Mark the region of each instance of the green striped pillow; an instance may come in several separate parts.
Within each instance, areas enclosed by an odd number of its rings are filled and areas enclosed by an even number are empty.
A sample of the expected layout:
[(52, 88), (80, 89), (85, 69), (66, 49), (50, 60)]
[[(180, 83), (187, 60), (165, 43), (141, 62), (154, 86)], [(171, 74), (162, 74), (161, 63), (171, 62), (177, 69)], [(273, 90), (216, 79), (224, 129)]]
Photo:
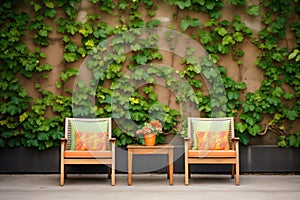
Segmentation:
[(107, 132), (108, 130), (108, 121), (98, 122), (92, 121), (94, 122), (86, 121), (79, 121), (71, 120), (71, 139), (72, 137), (71, 146), (71, 150), (75, 150), (76, 148), (76, 136), (75, 131), (82, 132)]
[(198, 131), (207, 132), (217, 132), (228, 131), (230, 126), (230, 120), (211, 121), (200, 121), (196, 119), (195, 119), (191, 121), (192, 125), (194, 133), (193, 132), (194, 141), (193, 150), (197, 150), (198, 148), (198, 141), (196, 132)]

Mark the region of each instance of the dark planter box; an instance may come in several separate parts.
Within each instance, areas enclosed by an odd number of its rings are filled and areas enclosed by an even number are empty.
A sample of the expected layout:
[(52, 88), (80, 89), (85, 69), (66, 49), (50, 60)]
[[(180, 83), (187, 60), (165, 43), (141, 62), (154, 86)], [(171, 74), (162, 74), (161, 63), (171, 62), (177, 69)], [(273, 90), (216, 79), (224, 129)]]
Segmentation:
[(60, 148), (54, 148), (48, 149), (44, 151), (39, 151), (38, 149), (34, 148), (16, 147), (18, 148), (0, 148), (0, 158), (1, 162), (0, 169), (0, 173), (57, 173), (59, 168), (60, 161), (59, 160), (59, 152)]
[[(276, 146), (250, 146), (246, 147), (241, 145), (240, 150), (240, 165), (241, 173), (300, 173), (300, 148), (280, 148)], [(0, 158), (1, 162), (0, 169), (0, 173), (59, 173), (60, 163), (60, 148), (58, 147), (42, 151), (32, 148), (19, 147), (14, 149), (5, 148), (0, 150)], [(167, 160), (165, 155), (135, 155), (133, 158), (133, 172), (137, 173), (152, 172), (163, 173), (167, 171), (165, 167)], [(231, 165), (191, 165), (191, 173), (230, 173), (231, 169)], [(73, 165), (68, 167), (68, 172), (73, 173), (106, 173), (108, 167), (101, 165)], [(127, 173), (127, 148), (116, 148), (116, 163), (117, 173)], [(184, 165), (183, 146), (175, 146), (174, 151), (174, 173), (184, 173)]]
[(249, 147), (241, 146), (240, 149), (240, 153), (241, 171), (245, 173), (300, 173), (300, 148), (288, 148), (290, 147), (281, 148), (275, 145), (258, 145), (256, 146), (247, 146)]

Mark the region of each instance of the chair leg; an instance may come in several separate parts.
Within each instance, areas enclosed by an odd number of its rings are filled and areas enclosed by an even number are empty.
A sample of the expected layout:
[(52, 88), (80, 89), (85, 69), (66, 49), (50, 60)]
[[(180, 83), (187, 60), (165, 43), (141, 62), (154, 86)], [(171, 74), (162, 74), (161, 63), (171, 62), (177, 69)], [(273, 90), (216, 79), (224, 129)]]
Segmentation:
[(108, 166), (108, 179), (111, 179), (111, 171), (112, 171), (110, 166)]
[(231, 176), (232, 180), (234, 178), (235, 168), (235, 164), (232, 164), (232, 169)]
[(239, 169), (239, 165), (238, 162), (235, 166), (236, 170), (236, 185), (239, 186), (240, 184), (240, 176), (239, 172), (240, 174)]
[(187, 186), (189, 183), (189, 175), (190, 177), (189, 169), (189, 165), (187, 161), (185, 161), (185, 185)]
[(169, 165), (166, 167), (167, 171), (167, 179), (170, 179), (170, 174)]
[(63, 186), (64, 184), (65, 175), (64, 164), (61, 164), (60, 180), (60, 186)]
[(111, 180), (111, 185), (114, 186), (115, 184), (115, 168), (112, 169)]
[(111, 167), (111, 185), (114, 186), (115, 184), (115, 161), (114, 159)]

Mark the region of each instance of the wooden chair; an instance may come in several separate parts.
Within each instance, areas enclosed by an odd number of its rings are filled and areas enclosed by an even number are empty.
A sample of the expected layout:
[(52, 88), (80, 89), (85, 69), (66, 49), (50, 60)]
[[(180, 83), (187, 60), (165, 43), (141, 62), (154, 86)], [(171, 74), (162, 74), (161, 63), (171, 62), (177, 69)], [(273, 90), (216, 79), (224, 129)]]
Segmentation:
[(189, 185), (190, 172), (189, 170), (190, 164), (231, 164), (232, 166), (231, 178), (234, 178), (234, 172), (236, 175), (235, 184), (238, 185), (240, 184), (239, 170), (239, 139), (235, 137), (234, 130), (234, 120), (232, 117), (222, 118), (197, 118), (189, 117), (188, 120), (188, 136), (185, 140), (184, 144), (185, 148), (185, 185)]
[(63, 186), (66, 173), (65, 166), (73, 164), (104, 164), (108, 166), (108, 178), (111, 178), (111, 185), (115, 185), (115, 140), (111, 134), (111, 118), (99, 118), (101, 119), (93, 118), (88, 119), (86, 118), (65, 118), (65, 137), (61, 139), (61, 158), (60, 181), (60, 185)]

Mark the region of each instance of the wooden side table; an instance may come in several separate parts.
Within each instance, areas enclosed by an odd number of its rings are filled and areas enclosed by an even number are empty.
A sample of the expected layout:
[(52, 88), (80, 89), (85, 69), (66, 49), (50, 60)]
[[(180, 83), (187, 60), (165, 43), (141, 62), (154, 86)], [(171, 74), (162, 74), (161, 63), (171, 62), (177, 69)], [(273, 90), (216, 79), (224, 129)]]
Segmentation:
[(140, 145), (129, 145), (127, 146), (128, 152), (128, 185), (129, 187), (132, 183), (132, 169), (133, 155), (136, 154), (164, 154), (168, 155), (168, 160), (167, 173), (169, 180), (169, 184), (172, 185), (173, 185), (173, 152), (174, 146), (172, 145), (167, 145), (169, 144), (165, 145), (146, 146)]

